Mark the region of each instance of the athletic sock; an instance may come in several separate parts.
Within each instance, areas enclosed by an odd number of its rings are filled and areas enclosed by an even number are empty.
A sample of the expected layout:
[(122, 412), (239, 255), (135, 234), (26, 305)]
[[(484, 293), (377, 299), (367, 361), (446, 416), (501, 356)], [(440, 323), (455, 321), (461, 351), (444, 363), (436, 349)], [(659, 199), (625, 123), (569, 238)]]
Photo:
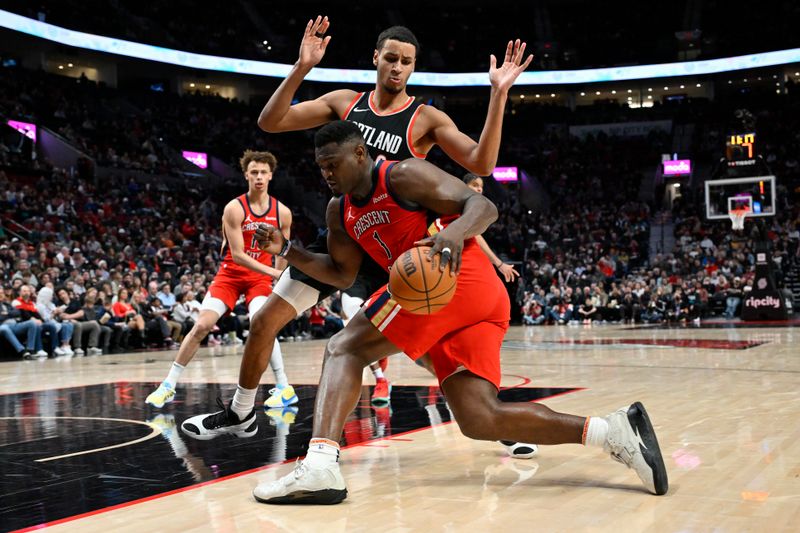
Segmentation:
[(385, 379), (383, 372), (380, 367), (376, 368), (371, 368), (374, 376), (376, 380), (380, 380)]
[(164, 383), (168, 385), (170, 388), (174, 389), (178, 380), (179, 380), (181, 374), (185, 367), (176, 362), (173, 362), (167, 377), (165, 378)]
[(274, 342), (273, 348), (270, 360), (270, 366), (275, 376), (276, 384), (280, 389), (288, 385), (288, 379), (285, 373), (280, 344), (277, 339)]
[(609, 428), (608, 422), (603, 417), (587, 417), (584, 427), (582, 440), (584, 445), (591, 446), (603, 447), (607, 439)]
[(338, 443), (328, 439), (316, 438), (311, 438), (309, 445), (309, 450), (303, 464), (313, 468), (324, 468), (332, 466), (338, 462), (340, 449)]
[(237, 389), (234, 395), (231, 405), (231, 409), (238, 417), (240, 421), (245, 419), (253, 409), (258, 388), (246, 389), (237, 384)]

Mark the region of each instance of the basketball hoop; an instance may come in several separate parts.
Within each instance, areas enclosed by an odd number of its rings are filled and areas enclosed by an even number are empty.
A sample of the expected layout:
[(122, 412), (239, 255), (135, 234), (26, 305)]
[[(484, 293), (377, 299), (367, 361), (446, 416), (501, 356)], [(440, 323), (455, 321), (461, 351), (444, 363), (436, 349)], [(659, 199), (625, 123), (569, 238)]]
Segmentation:
[(746, 207), (742, 208), (734, 209), (729, 210), (729, 217), (732, 223), (732, 230), (743, 230), (744, 226), (744, 222), (747, 214), (750, 210)]

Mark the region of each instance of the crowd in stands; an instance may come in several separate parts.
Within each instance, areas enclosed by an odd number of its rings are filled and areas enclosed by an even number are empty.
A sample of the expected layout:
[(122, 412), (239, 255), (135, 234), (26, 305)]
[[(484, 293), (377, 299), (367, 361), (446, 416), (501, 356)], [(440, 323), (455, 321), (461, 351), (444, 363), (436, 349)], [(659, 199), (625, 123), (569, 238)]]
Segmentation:
[[(219, 263), (221, 207), (213, 194), (187, 188), (167, 191), (131, 180), (109, 178), (100, 186), (60, 170), (45, 170), (36, 181), (12, 180), (0, 170), (0, 210), (27, 230), (16, 237), (2, 229), (0, 235), (0, 286), (5, 289), (0, 301), (9, 301), (0, 311), (0, 325), (8, 321), (2, 336), (23, 356), (90, 354), (151, 346), (175, 348), (197, 319), (200, 304)], [(324, 336), (341, 329), (341, 320), (331, 308), (338, 308), (334, 302), (325, 302), (292, 326), (286, 337), (299, 338)], [(243, 342), (247, 311), (242, 302), (208, 339), (209, 345)], [(28, 339), (25, 347), (13, 337)], [(300, 226), (310, 223), (299, 216)]]
[[(200, 184), (186, 180), (163, 181), (174, 172), (162, 144), (174, 148), (190, 142), (214, 144), (231, 161), (245, 147), (275, 151), (283, 173), (275, 181), (276, 189), (286, 177), (318, 195), (327, 194), (314, 166), (308, 133), (264, 135), (254, 123), (261, 103), (250, 105), (217, 97), (117, 91), (88, 82), (19, 69), (15, 75), (0, 74), (0, 111), (4, 116), (34, 121), (57, 130), (113, 172), (100, 178), (91, 172), (71, 172), (0, 147), (0, 211), (4, 219), (0, 231), (0, 322), (3, 326), (0, 346), (27, 356), (97, 353), (153, 346), (174, 348), (197, 318), (198, 309), (219, 262), (221, 201), (242, 193), (244, 183)], [(501, 158), (525, 168), (541, 186), (537, 208), (527, 208), (522, 195), (506, 194), (495, 184), (500, 217), (484, 236), (501, 258), (523, 265), (523, 276), (514, 296), (524, 324), (608, 321), (689, 321), (713, 315), (737, 316), (742, 294), (752, 288), (755, 234), (732, 234), (728, 224), (704, 222), (700, 203), (678, 202), (672, 214), (677, 248), (655, 255), (648, 248), (653, 205), (639, 200), (641, 188), (659, 155), (670, 150), (671, 135), (654, 131), (646, 137), (568, 136), (568, 125), (593, 118), (642, 112), (642, 117), (656, 118), (673, 112), (704, 119), (704, 132), (725, 130), (723, 106), (703, 102), (681, 109), (628, 110), (609, 106), (576, 111), (548, 106), (527, 106), (508, 116)], [(765, 221), (773, 245), (778, 282), (798, 260), (797, 146), (798, 102), (796, 94), (756, 112), (762, 153), (781, 180), (779, 216)], [(328, 336), (342, 327), (341, 305), (334, 297), (293, 322), (280, 335), (285, 340)], [(238, 306), (209, 337), (208, 344), (238, 344), (246, 338), (247, 322), (245, 306)], [(320, 230), (303, 212), (305, 204), (286, 202), (294, 211), (293, 237), (299, 242), (311, 242)], [(457, 112), (459, 125), (473, 135), (480, 131), (484, 111)], [(438, 151), (430, 159), (458, 176), (462, 172)], [(702, 150), (721, 152), (721, 145), (694, 145), (698, 158), (712, 158)], [(113, 161), (109, 149), (129, 156)], [(531, 116), (548, 117), (555, 122), (532, 121)]]

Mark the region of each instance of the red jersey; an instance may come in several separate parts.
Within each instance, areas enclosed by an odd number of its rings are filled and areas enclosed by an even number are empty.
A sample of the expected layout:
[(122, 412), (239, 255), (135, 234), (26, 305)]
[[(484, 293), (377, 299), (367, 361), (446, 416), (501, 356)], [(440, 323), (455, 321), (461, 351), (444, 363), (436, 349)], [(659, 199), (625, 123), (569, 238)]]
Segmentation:
[[(388, 272), (397, 257), (414, 246), (415, 242), (438, 232), (457, 216), (441, 219), (434, 213), (420, 206), (412, 205), (398, 198), (391, 187), (390, 178), (391, 170), (397, 161), (377, 161), (373, 170), (373, 189), (368, 197), (360, 201), (348, 195), (343, 195), (340, 204), (340, 212), (343, 226), (347, 232), (371, 258)], [(465, 241), (465, 247), (475, 242), (472, 238)]]
[[(251, 257), (264, 265), (273, 266), (273, 256), (260, 250), (255, 239), (255, 231), (262, 222), (280, 228), (279, 211), (279, 202), (270, 196), (268, 209), (262, 214), (254, 213), (250, 205), (248, 195), (244, 194), (236, 198), (244, 211), (245, 216), (241, 226), (244, 248), (244, 252)], [(244, 275), (252, 275), (261, 277), (263, 275), (244, 267), (236, 264), (233, 260), (230, 248), (223, 224), (223, 238), (222, 251), (223, 259), (219, 269), (228, 273), (240, 273)]]

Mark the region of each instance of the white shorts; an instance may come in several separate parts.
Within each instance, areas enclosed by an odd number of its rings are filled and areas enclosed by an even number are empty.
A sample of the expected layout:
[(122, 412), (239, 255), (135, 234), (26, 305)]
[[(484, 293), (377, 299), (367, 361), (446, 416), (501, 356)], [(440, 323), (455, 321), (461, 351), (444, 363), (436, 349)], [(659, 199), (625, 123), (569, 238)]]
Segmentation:
[(314, 306), (319, 302), (321, 294), (319, 290), (301, 281), (291, 278), (291, 267), (288, 267), (283, 273), (273, 288), (273, 293), (279, 296), (295, 308), (298, 316)]
[[(221, 299), (213, 297), (210, 291), (207, 291), (201, 305), (201, 311), (209, 310), (215, 312), (221, 317), (225, 315), (229, 310), (226, 304)], [(265, 305), (268, 300), (268, 296), (255, 296), (250, 302), (248, 308), (249, 317), (252, 317), (259, 309)]]

